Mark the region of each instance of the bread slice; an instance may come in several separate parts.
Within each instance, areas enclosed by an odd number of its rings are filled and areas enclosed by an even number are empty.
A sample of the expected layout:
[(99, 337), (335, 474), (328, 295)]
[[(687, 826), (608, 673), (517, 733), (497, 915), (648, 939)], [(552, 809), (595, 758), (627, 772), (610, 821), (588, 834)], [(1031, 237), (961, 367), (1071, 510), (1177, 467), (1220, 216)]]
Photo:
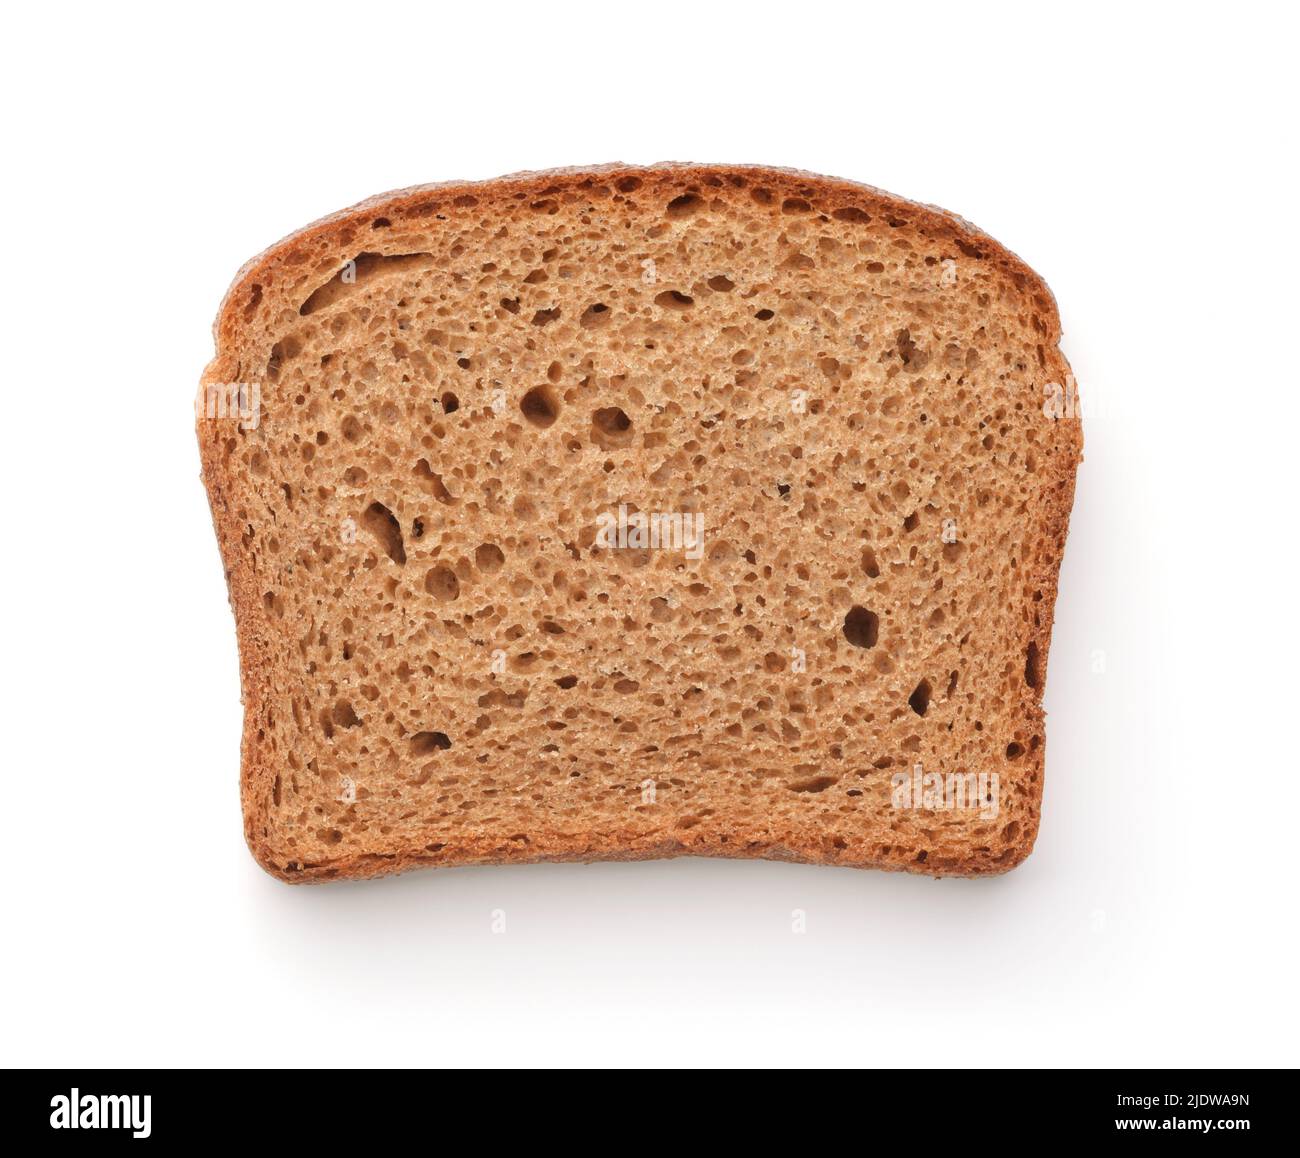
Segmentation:
[(286, 882), (365, 877), (429, 865), (701, 855), (769, 858), (959, 876), (1004, 872), (1029, 854), (1037, 832), (1044, 760), (1043, 680), (1081, 436), (1053, 298), (1038, 275), (959, 217), (844, 181), (760, 166), (610, 166), (401, 190), (304, 228), (245, 266), (215, 323), (216, 355), (202, 378), (197, 435), (236, 621), (243, 686), (242, 802), (247, 841), (260, 865)]

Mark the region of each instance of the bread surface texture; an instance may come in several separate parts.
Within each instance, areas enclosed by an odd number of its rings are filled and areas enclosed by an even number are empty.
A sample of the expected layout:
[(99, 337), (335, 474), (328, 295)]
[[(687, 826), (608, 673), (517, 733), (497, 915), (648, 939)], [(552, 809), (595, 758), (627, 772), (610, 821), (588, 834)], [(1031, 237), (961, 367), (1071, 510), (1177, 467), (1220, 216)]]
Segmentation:
[(720, 165), (606, 166), (417, 188), (380, 196), (297, 232), (245, 266), (223, 301), (196, 408), (202, 468), (236, 619), (244, 710), (240, 785), (246, 840), (260, 865), (286, 882), (369, 877), (425, 866), (699, 855), (762, 858), (962, 876), (1002, 873), (1028, 856), (1038, 831), (1045, 749), (1042, 702), (1055, 598), (1082, 438), (1055, 302), (1040, 277), (963, 219), (850, 182), (775, 168)]

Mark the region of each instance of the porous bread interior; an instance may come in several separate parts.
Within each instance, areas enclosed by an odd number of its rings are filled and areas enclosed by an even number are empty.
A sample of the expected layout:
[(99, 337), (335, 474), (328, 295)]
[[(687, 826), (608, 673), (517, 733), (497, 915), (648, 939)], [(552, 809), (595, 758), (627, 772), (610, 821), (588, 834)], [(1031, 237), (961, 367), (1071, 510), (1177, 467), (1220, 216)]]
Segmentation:
[[(776, 171), (711, 167), (576, 174), (416, 193), (339, 217), (280, 246), (231, 289), (208, 382), (258, 382), (258, 423), (199, 420), (204, 467), (238, 622), (246, 713), (242, 785), (247, 839), (261, 864), (286, 880), (372, 875), (424, 864), (691, 854), (761, 856), (963, 875), (1003, 871), (1027, 856), (1037, 831), (1044, 751), (1041, 701), (1056, 584), (1080, 444), (1077, 422), (1043, 415), (1043, 383), (1066, 380), (1055, 307), (1039, 279), (992, 241), (953, 218), (857, 186)], [(999, 774), (999, 814), (891, 807), (892, 775), (920, 764), (925, 771)], [(603, 549), (598, 518), (627, 510), (703, 515), (703, 557), (672, 549)]]

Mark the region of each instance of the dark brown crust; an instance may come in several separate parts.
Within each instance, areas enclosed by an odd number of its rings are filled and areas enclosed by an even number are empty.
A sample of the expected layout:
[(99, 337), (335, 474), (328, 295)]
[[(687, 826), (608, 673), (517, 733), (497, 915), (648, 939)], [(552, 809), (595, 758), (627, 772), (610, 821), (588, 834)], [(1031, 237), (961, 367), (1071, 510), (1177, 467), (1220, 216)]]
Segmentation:
[[(1021, 863), (1032, 850), (1037, 832), (1046, 744), (1025, 755), (1036, 775), (1031, 824), (1024, 826), (1018, 844), (994, 863), (973, 859), (941, 871), (912, 861), (855, 860), (826, 842), (804, 838), (799, 833), (726, 835), (698, 832), (692, 840), (669, 840), (626, 832), (593, 833), (579, 845), (570, 834), (531, 833), (529, 845), (465, 839), (434, 853), (364, 854), (311, 864), (283, 860), (259, 835), (258, 788), (269, 780), (273, 771), (255, 765), (252, 740), (262, 713), (262, 693), (274, 677), (262, 604), (246, 553), (240, 549), (241, 529), (230, 506), (214, 424), (197, 423), (202, 466), (237, 627), (244, 710), (241, 785), (246, 840), (256, 860), (270, 875), (292, 883), (382, 876), (424, 866), (554, 862), (632, 861), (688, 855), (773, 860), (969, 877), (1002, 873)], [(939, 208), (909, 201), (855, 182), (768, 166), (665, 164), (646, 167), (617, 164), (522, 173), (483, 182), (448, 182), (404, 189), (373, 197), (295, 232), (244, 265), (227, 292), (214, 324), (216, 355), (203, 374), (202, 385), (239, 379), (231, 353), (243, 324), (238, 305), (248, 286), (270, 287), (303, 276), (297, 264), (310, 245), (355, 231), (381, 213), (396, 223), (405, 218), (426, 219), (432, 211), (451, 210), (455, 197), (466, 192), (532, 197), (557, 190), (613, 184), (628, 176), (664, 187), (737, 175), (750, 182), (760, 179), (778, 196), (816, 197), (819, 208), (859, 207), (877, 215), (905, 214), (908, 226), (975, 250), (1036, 301), (1048, 326), (1044, 347), (1050, 379), (1064, 383), (1071, 371), (1059, 349), (1060, 323), (1055, 300), (1045, 282), (1017, 256), (964, 219)], [(1058, 578), (1082, 448), (1081, 424), (1073, 417), (1061, 422), (1061, 438), (1071, 440), (1073, 453), (1062, 457), (1067, 467), (1044, 498), (1040, 541), (1046, 561), (1033, 578), (1042, 595), (1040, 621), (1032, 638), (1038, 649), (1040, 677), (1036, 688), (1025, 688), (1021, 710), (1026, 723), (1042, 735), (1042, 704)]]

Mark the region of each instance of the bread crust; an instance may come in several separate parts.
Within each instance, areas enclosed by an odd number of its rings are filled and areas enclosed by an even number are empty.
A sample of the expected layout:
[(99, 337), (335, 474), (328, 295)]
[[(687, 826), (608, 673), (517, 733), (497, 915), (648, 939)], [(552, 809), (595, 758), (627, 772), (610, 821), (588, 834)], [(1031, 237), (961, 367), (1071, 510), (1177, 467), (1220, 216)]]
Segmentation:
[[(364, 853), (303, 863), (285, 859), (261, 834), (266, 787), (275, 770), (258, 763), (254, 741), (266, 691), (276, 680), (263, 604), (231, 499), (233, 480), (227, 477), (215, 423), (196, 421), (202, 468), (237, 629), (244, 714), (241, 767), (241, 792), (246, 840), (257, 862), (276, 879), (294, 883), (377, 877), (424, 866), (653, 859), (685, 855), (774, 860), (966, 877), (1000, 874), (1019, 864), (1031, 853), (1037, 833), (1046, 743), (1026, 755), (1037, 771), (1031, 823), (1023, 826), (1018, 841), (994, 863), (974, 857), (940, 870), (922, 863), (856, 857), (830, 847), (820, 834), (797, 831), (742, 834), (699, 832), (668, 839), (627, 829), (588, 834), (579, 842), (571, 834), (530, 831), (527, 845), (461, 834), (435, 852)], [(874, 215), (907, 214), (908, 224), (967, 247), (1000, 269), (1039, 304), (1046, 323), (1044, 372), (1052, 381), (1065, 382), (1071, 371), (1059, 348), (1060, 322), (1056, 301), (1043, 279), (1016, 255), (965, 219), (940, 208), (903, 199), (866, 185), (792, 169), (753, 165), (703, 165), (673, 162), (641, 167), (619, 163), (519, 173), (487, 181), (452, 181), (412, 187), (374, 196), (295, 231), (243, 265), (226, 294), (213, 324), (216, 354), (203, 373), (200, 388), (241, 379), (237, 353), (244, 325), (243, 304), (254, 286), (258, 296), (310, 276), (302, 261), (308, 248), (320, 242), (343, 246), (378, 215), (394, 220), (427, 216), (459, 195), (533, 198), (575, 186), (608, 185), (632, 178), (667, 190), (688, 181), (727, 180), (734, 175), (765, 182), (780, 196), (812, 191), (821, 203), (862, 206)], [(1042, 593), (1042, 614), (1029, 639), (1038, 649), (1038, 686), (1022, 690), (1024, 718), (1040, 725), (1059, 571), (1073, 499), (1077, 464), (1082, 460), (1082, 426), (1074, 415), (1056, 425), (1072, 451), (1061, 459), (1068, 468), (1046, 481), (1042, 523), (1037, 528), (1035, 557), (1046, 560), (1033, 575)]]

